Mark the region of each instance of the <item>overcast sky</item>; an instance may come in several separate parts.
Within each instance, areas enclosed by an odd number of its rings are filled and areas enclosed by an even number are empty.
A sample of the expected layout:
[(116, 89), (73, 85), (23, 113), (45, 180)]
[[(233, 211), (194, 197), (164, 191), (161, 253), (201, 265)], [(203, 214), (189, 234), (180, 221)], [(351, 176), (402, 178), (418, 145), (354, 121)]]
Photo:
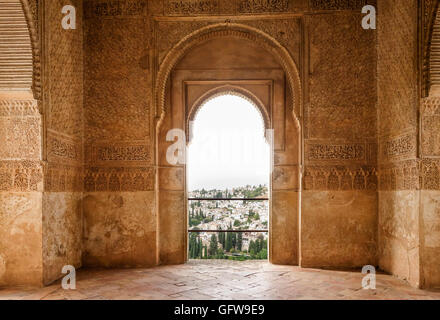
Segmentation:
[(212, 99), (200, 109), (192, 125), (193, 138), (188, 150), (188, 174), (187, 178), (189, 191), (203, 188), (208, 189), (222, 189), (250, 185), (268, 184), (269, 179), (270, 159), (269, 146), (264, 137), (264, 123), (259, 111), (245, 99), (230, 95), (225, 95)]

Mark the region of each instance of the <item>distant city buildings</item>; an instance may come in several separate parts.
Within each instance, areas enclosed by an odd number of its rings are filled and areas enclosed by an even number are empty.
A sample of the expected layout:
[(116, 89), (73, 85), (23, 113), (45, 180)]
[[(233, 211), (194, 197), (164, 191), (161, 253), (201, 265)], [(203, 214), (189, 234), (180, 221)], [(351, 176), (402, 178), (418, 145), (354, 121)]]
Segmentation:
[[(269, 201), (265, 200), (258, 201), (234, 200), (190, 200), (188, 206), (188, 211), (189, 225), (190, 229), (205, 230), (268, 230), (269, 206)], [(227, 199), (249, 199), (268, 198), (268, 188), (264, 185), (257, 186), (248, 186), (223, 190), (196, 190), (189, 192), (189, 198), (198, 199), (204, 198)], [(249, 252), (251, 244), (263, 240), (267, 244), (268, 233), (244, 232), (241, 236), (241, 252), (245, 253)], [(205, 232), (196, 234), (201, 241), (202, 247), (209, 247), (212, 240), (212, 235), (217, 233)], [(217, 248), (225, 250), (220, 240)]]

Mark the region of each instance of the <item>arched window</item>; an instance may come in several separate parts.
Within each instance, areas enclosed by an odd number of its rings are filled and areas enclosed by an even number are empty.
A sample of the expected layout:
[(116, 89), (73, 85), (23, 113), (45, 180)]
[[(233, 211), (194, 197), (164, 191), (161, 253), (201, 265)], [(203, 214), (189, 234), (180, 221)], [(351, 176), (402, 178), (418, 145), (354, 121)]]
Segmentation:
[[(188, 149), (187, 176), (189, 196), (188, 213), (190, 234), (189, 239), (189, 258), (208, 258), (245, 260), (250, 259), (267, 259), (267, 233), (269, 217), (268, 196), (270, 173), (270, 149), (265, 137), (265, 125), (261, 114), (256, 106), (241, 96), (226, 94), (209, 99), (199, 110), (190, 126), (192, 138)], [(210, 232), (201, 232), (200, 230), (213, 230)]]

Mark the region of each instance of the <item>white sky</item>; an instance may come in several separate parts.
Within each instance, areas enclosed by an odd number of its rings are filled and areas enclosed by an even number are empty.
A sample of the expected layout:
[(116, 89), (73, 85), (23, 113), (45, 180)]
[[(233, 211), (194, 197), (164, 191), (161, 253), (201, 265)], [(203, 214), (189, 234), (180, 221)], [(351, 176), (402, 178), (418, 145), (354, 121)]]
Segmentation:
[(248, 185), (268, 184), (270, 168), (270, 149), (264, 137), (264, 125), (262, 117), (256, 107), (243, 98), (231, 95), (224, 95), (212, 99), (200, 109), (192, 125), (193, 138), (187, 152), (188, 187), (189, 191), (200, 189), (223, 189)]

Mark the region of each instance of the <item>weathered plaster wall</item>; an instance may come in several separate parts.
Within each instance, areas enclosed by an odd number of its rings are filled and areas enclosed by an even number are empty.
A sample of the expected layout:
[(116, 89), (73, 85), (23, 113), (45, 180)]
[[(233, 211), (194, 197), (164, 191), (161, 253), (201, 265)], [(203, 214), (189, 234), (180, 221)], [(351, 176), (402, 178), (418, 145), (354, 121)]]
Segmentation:
[(122, 267), (151, 266), (155, 264), (156, 258), (156, 249), (155, 236), (156, 232), (155, 195), (153, 191), (143, 192), (104, 192), (88, 193), (84, 199), (84, 229), (86, 240), (86, 249), (83, 256), (83, 263), (88, 266), (113, 267)]
[(397, 1), (379, 1), (378, 14), (378, 126), (380, 150), (378, 158), (381, 172), (379, 198), (379, 264), (382, 269), (409, 281), (413, 285), (417, 287), (420, 283), (420, 237), (419, 206), (420, 200), (417, 153), (417, 131), (418, 123), (417, 112), (418, 108), (417, 49), (418, 16), (417, 1), (411, 0), (404, 3)]
[(153, 1), (92, 1), (84, 1), (85, 26), (84, 35), (84, 68), (85, 152), (84, 239), (83, 261), (86, 266), (124, 267), (129, 266), (150, 266), (156, 264), (156, 225), (154, 188), (155, 180), (152, 126), (152, 75), (150, 68), (152, 59), (151, 52), (152, 32), (148, 15), (150, 5)]
[(421, 238), (422, 251), (421, 255), (422, 273), (422, 284), (426, 287), (440, 287), (440, 191), (438, 190), (422, 190), (420, 195), (421, 199), (420, 203), (421, 221)]
[(43, 88), (43, 102), (45, 117), (44, 129), (45, 137), (44, 155), (45, 162), (42, 227), (43, 235), (43, 282), (48, 284), (60, 277), (63, 266), (70, 265), (81, 267), (82, 235), (83, 148), (83, 33), (82, 0), (75, 0), (70, 3), (76, 8), (76, 29), (63, 30), (61, 21), (64, 16), (61, 11), (64, 1), (43, 1), (43, 7), (45, 14), (44, 26), (46, 33), (43, 39), (44, 57)]
[[(354, 247), (365, 259), (349, 266), (363, 265), (365, 261), (375, 265), (377, 202), (375, 191), (377, 186), (376, 167), (376, 70), (375, 31), (364, 31), (360, 26), (362, 2), (356, 1), (330, 1), (282, 0), (259, 4), (251, 0), (203, 1), (144, 1), (123, 1), (85, 0), (85, 151), (86, 173), (84, 256), (88, 264), (123, 265), (118, 254), (113, 255), (112, 250), (101, 252), (97, 248), (117, 248), (117, 252), (127, 252), (140, 239), (129, 231), (121, 244), (108, 235), (117, 232), (118, 220), (113, 214), (104, 223), (94, 218), (112, 211), (114, 205), (103, 200), (110, 194), (123, 199), (124, 213), (131, 207), (144, 216), (150, 214), (155, 202), (144, 203), (142, 207), (125, 194), (132, 192), (147, 192), (155, 189), (156, 171), (153, 166), (162, 154), (154, 155), (154, 117), (160, 116), (161, 110), (153, 110), (153, 80), (168, 52), (183, 38), (205, 26), (225, 21), (219, 15), (227, 15), (230, 22), (248, 25), (267, 33), (287, 49), (298, 67), (303, 79), (305, 100), (304, 111), (296, 110), (304, 130), (306, 141), (306, 189), (303, 204), (316, 197), (326, 197), (331, 190), (339, 200), (346, 199), (347, 203), (335, 201), (341, 216), (336, 222), (321, 209), (303, 205), (303, 224), (301, 230), (308, 242), (303, 244), (304, 266), (339, 266), (345, 264)], [(282, 212), (289, 219), (272, 221), (281, 230), (273, 239), (282, 249), (284, 240), (290, 243), (299, 242), (294, 230), (299, 230), (298, 210), (294, 208), (299, 189), (299, 181), (283, 181), (290, 171), (299, 170), (294, 148), (288, 147), (274, 156), (276, 162), (273, 210)], [(150, 235), (149, 245), (152, 251), (155, 243), (168, 247), (170, 255), (148, 262), (153, 263), (181, 260), (182, 247), (166, 238), (173, 230), (164, 216), (158, 216), (158, 222), (150, 218), (151, 225), (146, 226), (137, 221), (131, 221), (146, 233), (161, 226), (165, 239), (158, 239), (154, 231)], [(164, 188), (159, 192), (157, 206), (171, 209), (170, 217), (185, 206), (178, 190)], [(326, 240), (317, 233), (319, 229), (326, 230), (331, 239), (326, 244), (330, 249), (328, 256), (319, 249)], [(293, 120), (286, 127), (286, 139), (294, 139), (296, 145), (295, 125)], [(279, 261), (297, 261), (299, 252), (290, 252)], [(145, 264), (144, 251), (131, 253)], [(340, 245), (352, 239), (350, 248)], [(363, 236), (350, 238), (360, 230)], [(353, 220), (348, 226), (345, 222), (344, 217)], [(359, 214), (353, 215), (352, 210), (358, 210)], [(194, 66), (201, 68), (199, 60)]]
[(308, 53), (308, 68), (304, 81), (306, 92), (304, 111), (304, 155), (305, 169), (303, 181), (301, 224), (301, 265), (307, 267), (357, 267), (369, 264), (376, 265), (377, 235), (377, 179), (376, 156), (377, 152), (376, 135), (376, 32), (372, 30), (364, 30), (361, 26), (361, 16), (358, 11), (310, 15), (306, 18), (309, 44)]
[[(31, 36), (27, 27), (26, 16), (20, 0), (1, 0), (0, 5), (0, 32), (2, 36), (0, 40), (0, 59), (1, 63), (0, 72), (0, 286), (24, 284), (31, 285), (42, 285), (42, 250), (41, 246), (42, 228), (42, 209), (43, 169), (41, 161), (42, 118), (38, 102), (34, 98), (31, 90), (32, 82), (32, 47)], [(14, 60), (9, 58), (14, 55)]]
[[(272, 201), (272, 247), (277, 263), (299, 263), (306, 267), (354, 267), (373, 264), (418, 286), (439, 286), (440, 280), (440, 190), (440, 101), (434, 94), (420, 101), (420, 79), (426, 75), (427, 63), (420, 70), (418, 34), (430, 29), (419, 24), (433, 1), (423, 1), (424, 11), (420, 11), (416, 1), (378, 0), (378, 31), (364, 30), (361, 26), (363, 0), (280, 0), (264, 2), (249, 0), (72, 0), (77, 10), (77, 30), (61, 29), (61, 0), (25, 2), (26, 15), (34, 19), (30, 42), (34, 45), (34, 98), (43, 98), (39, 105), (26, 87), (20, 92), (0, 94), (0, 284), (47, 284), (58, 278), (63, 265), (119, 267), (146, 266), (184, 261), (184, 231), (175, 227), (184, 223), (184, 172), (182, 167), (170, 168), (163, 162), (165, 145), (156, 149), (156, 122), (163, 111), (155, 108), (155, 78), (167, 54), (183, 38), (206, 26), (227, 22), (253, 27), (266, 33), (284, 47), (297, 65), (301, 78), (303, 106), (294, 106), (304, 138), (303, 146), (299, 141), (292, 107), (289, 103), (292, 93), (286, 89), (286, 121), (276, 141)], [(228, 61), (220, 52), (234, 47), (221, 44), (200, 60), (204, 47), (183, 59), (177, 71), (187, 68), (204, 69), (230, 63), (232, 69), (252, 68), (253, 48)], [(304, 168), (302, 191), (294, 173), (300, 170), (298, 150), (303, 147)], [(44, 10), (42, 48), (38, 51), (38, 12)], [(278, 69), (267, 57), (258, 56), (260, 67)], [(163, 121), (175, 124), (179, 119), (173, 114)], [(170, 94), (167, 98), (167, 108), (175, 104)], [(158, 134), (162, 140), (166, 131)], [(299, 201), (302, 211), (298, 217)]]
[(431, 94), (429, 97), (422, 99), (420, 107), (421, 113), (420, 129), (421, 133), (421, 155), (420, 172), (421, 180), (420, 205), (420, 224), (421, 266), (421, 285), (427, 287), (440, 287), (440, 97), (436, 94)]
[(0, 143), (2, 147), (0, 151), (0, 286), (21, 284), (38, 285), (42, 284), (42, 214), (43, 169), (40, 161), (41, 143), (41, 115), (32, 94), (28, 92), (0, 93)]

